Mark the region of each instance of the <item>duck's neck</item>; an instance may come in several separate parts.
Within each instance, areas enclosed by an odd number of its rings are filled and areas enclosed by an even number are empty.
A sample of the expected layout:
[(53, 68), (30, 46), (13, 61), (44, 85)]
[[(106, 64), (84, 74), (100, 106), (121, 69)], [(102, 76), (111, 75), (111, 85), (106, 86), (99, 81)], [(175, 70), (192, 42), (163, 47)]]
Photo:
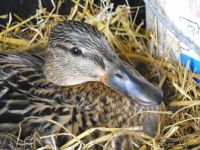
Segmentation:
[(74, 86), (65, 87), (63, 92), (66, 96), (67, 102), (68, 103), (76, 105), (79, 112), (86, 112), (94, 114), (96, 114), (96, 116), (104, 125), (117, 127), (122, 125), (125, 121), (125, 119), (129, 118), (131, 115), (134, 109), (135, 105), (133, 102), (131, 105), (131, 100), (130, 100), (126, 97), (116, 92), (105, 85), (101, 83), (97, 82), (88, 82), (83, 84)]

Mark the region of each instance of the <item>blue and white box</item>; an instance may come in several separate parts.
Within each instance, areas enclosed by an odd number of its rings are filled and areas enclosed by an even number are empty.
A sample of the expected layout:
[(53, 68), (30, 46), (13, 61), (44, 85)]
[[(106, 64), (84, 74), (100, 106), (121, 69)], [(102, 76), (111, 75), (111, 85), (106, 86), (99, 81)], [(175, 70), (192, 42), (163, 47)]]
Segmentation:
[[(146, 7), (146, 19), (147, 29), (152, 29), (154, 34), (156, 34), (156, 39), (157, 43), (156, 43), (159, 48), (153, 52), (157, 55), (161, 56), (167, 54), (166, 50), (170, 51), (169, 56), (168, 54), (169, 59), (173, 59), (177, 61), (180, 59), (182, 66), (188, 66), (191, 71), (197, 73), (195, 74), (200, 74), (200, 0), (144, 0)], [(196, 79), (195, 80), (200, 83), (200, 80)]]

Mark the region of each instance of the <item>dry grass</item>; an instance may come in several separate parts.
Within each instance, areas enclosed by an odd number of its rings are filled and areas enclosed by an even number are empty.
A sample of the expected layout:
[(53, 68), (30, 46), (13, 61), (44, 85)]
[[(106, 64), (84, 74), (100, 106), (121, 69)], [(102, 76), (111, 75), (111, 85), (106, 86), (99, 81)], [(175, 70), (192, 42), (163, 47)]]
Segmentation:
[[(166, 50), (166, 54), (161, 58), (157, 58), (152, 55), (153, 51), (156, 46), (156, 39), (151, 32), (144, 32), (141, 27), (143, 23), (138, 26), (134, 26), (134, 18), (131, 18), (131, 14), (139, 9), (139, 7), (133, 8), (126, 6), (119, 6), (115, 11), (111, 11), (113, 6), (109, 3), (105, 3), (100, 8), (95, 5), (92, 0), (86, 0), (84, 5), (80, 4), (78, 0), (72, 0), (75, 4), (68, 16), (61, 16), (57, 14), (59, 7), (55, 6), (52, 12), (48, 12), (40, 5), (35, 15), (25, 20), (18, 17), (20, 23), (8, 23), (4, 30), (0, 34), (0, 51), (24, 51), (35, 48), (39, 46), (45, 46), (47, 42), (49, 32), (51, 27), (58, 22), (63, 20), (70, 19), (84, 21), (97, 27), (102, 32), (103, 32), (111, 45), (121, 57), (133, 64), (133, 60), (138, 60), (149, 65), (151, 71), (146, 75), (150, 80), (156, 76), (159, 86), (164, 89), (166, 103), (169, 104), (168, 109), (174, 109), (175, 113), (164, 112), (168, 116), (166, 120), (164, 117), (161, 123), (160, 133), (155, 138), (151, 138), (144, 134), (138, 133), (135, 128), (125, 128), (121, 129), (117, 128), (96, 128), (90, 129), (77, 136), (72, 135), (65, 127), (61, 127), (66, 131), (65, 135), (73, 136), (74, 139), (65, 144), (61, 149), (80, 143), (80, 148), (90, 148), (93, 144), (105, 141), (109, 142), (113, 137), (123, 135), (132, 135), (143, 143), (137, 149), (143, 150), (147, 149), (148, 145), (151, 149), (169, 149), (173, 150), (184, 149), (191, 149), (195, 150), (200, 149), (200, 97), (200, 89), (193, 79), (195, 77), (200, 79), (200, 76), (196, 75), (188, 70), (187, 68), (183, 68), (179, 63), (166, 59), (169, 51)], [(110, 131), (107, 135), (94, 140), (88, 143), (84, 143), (80, 140), (96, 130), (99, 130), (103, 132)], [(151, 39), (155, 43), (148, 48), (145, 44)], [(48, 135), (50, 136), (40, 137), (41, 139), (50, 138), (56, 135)], [(24, 142), (14, 138), (13, 136), (13, 140), (20, 144)], [(53, 148), (53, 147), (46, 146), (39, 149)], [(33, 18), (36, 22), (36, 24), (32, 23)], [(58, 125), (58, 123), (48, 120)], [(105, 143), (104, 148), (107, 148)]]

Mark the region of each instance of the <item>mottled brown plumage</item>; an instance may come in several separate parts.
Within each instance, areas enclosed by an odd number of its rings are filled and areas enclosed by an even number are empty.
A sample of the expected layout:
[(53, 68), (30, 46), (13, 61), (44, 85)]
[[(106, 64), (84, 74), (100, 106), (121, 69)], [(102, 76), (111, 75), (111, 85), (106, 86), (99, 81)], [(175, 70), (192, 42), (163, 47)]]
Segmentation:
[[(137, 115), (129, 120), (130, 117), (143, 110), (163, 110), (162, 106), (143, 106), (135, 102), (137, 101), (147, 105), (155, 105), (161, 102), (162, 94), (158, 89), (148, 83), (134, 70), (128, 65), (121, 61), (111, 48), (101, 33), (95, 28), (87, 24), (74, 21), (66, 21), (54, 27), (50, 35), (47, 53), (45, 58), (41, 55), (30, 53), (0, 53), (0, 133), (6, 134), (10, 133), (17, 136), (19, 132), (19, 122), (22, 129), (19, 137), (23, 139), (30, 137), (37, 131), (41, 135), (46, 135), (63, 132), (63, 128), (47, 120), (53, 120), (59, 123), (75, 135), (77, 135), (92, 127), (125, 127), (138, 125), (142, 125), (146, 133), (150, 135), (154, 134), (157, 129), (158, 116), (153, 114)], [(68, 136), (62, 136), (57, 142), (58, 147), (70, 139)], [(138, 89), (133, 89), (132, 82), (134, 81), (139, 86), (139, 93), (135, 93)], [(90, 138), (99, 137), (98, 133), (95, 133)], [(128, 82), (124, 89), (123, 85), (125, 81)], [(134, 73), (133, 77), (128, 73)], [(49, 140), (43, 142), (48, 144)], [(132, 97), (136, 95), (135, 100)]]

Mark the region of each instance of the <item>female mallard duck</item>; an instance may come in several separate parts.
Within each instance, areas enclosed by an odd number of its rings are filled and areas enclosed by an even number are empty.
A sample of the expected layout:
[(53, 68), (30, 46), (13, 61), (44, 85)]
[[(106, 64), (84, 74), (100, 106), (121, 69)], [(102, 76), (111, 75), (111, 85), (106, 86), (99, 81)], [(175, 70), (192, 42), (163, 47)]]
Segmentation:
[[(91, 127), (126, 127), (128, 119), (140, 110), (158, 109), (157, 105), (161, 103), (163, 95), (161, 90), (157, 88), (147, 81), (129, 65), (122, 61), (113, 51), (103, 35), (94, 27), (86, 23), (74, 21), (65, 21), (53, 27), (49, 37), (48, 47), (45, 58), (36, 54), (28, 53), (0, 53), (0, 133), (10, 133), (15, 135), (19, 135), (19, 122), (21, 127), (20, 138), (24, 139), (32, 135), (37, 131), (40, 135), (46, 135), (56, 133), (63, 132), (61, 126), (56, 125), (52, 122), (46, 121), (52, 119), (68, 129), (72, 133), (76, 135)], [(157, 118), (151, 114), (144, 117), (140, 115), (133, 117), (132, 125), (143, 125), (144, 132), (151, 135), (156, 129), (155, 121)], [(65, 136), (59, 141), (58, 145), (69, 140), (69, 136)], [(94, 134), (93, 137), (98, 137), (98, 134)]]

